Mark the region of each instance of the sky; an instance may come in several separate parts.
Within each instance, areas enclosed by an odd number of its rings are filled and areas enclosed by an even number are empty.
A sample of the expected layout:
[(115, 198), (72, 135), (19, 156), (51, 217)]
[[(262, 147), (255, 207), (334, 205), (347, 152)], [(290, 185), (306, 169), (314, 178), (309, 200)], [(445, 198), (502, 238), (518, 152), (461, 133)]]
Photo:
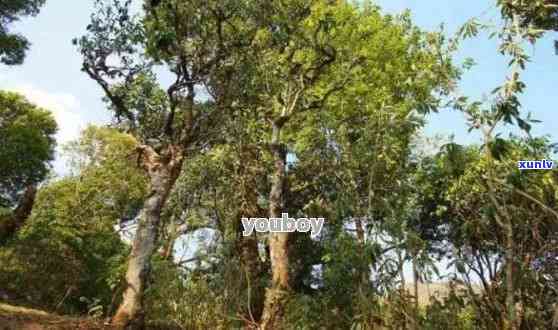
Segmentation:
[[(108, 122), (111, 118), (102, 101), (102, 93), (99, 87), (80, 70), (80, 56), (71, 42), (72, 38), (82, 35), (92, 10), (92, 0), (69, 1), (65, 0), (48, 0), (37, 17), (27, 18), (13, 25), (12, 30), (25, 35), (33, 44), (23, 65), (11, 67), (0, 65), (0, 88), (20, 92), (33, 102), (53, 112), (60, 128), (57, 138), (60, 144), (77, 138), (81, 129), (90, 123), (100, 124)], [(523, 78), (527, 85), (527, 91), (521, 98), (525, 113), (531, 112), (534, 118), (544, 121), (533, 128), (533, 135), (550, 135), (553, 142), (558, 141), (558, 123), (554, 107), (558, 100), (558, 76), (556, 68), (558, 61), (553, 45), (557, 33), (550, 33), (529, 50), (532, 60)], [(427, 30), (435, 30), (444, 22), (448, 33), (453, 33), (470, 18), (476, 16), (484, 20), (498, 21), (499, 14), (493, 0), (450, 1), (446, 0), (377, 0), (385, 13), (397, 14), (408, 8), (416, 25)], [(471, 56), (478, 64), (462, 78), (460, 85), (461, 93), (479, 100), (503, 82), (508, 72), (506, 59), (497, 54), (497, 41), (482, 37), (464, 42), (458, 55), (458, 61)], [(429, 122), (425, 130), (427, 135), (454, 135), (457, 143), (473, 143), (479, 141), (479, 136), (474, 133), (468, 134), (463, 116), (455, 111), (445, 109), (429, 116)], [(64, 162), (59, 158), (53, 165), (59, 174), (65, 172)]]

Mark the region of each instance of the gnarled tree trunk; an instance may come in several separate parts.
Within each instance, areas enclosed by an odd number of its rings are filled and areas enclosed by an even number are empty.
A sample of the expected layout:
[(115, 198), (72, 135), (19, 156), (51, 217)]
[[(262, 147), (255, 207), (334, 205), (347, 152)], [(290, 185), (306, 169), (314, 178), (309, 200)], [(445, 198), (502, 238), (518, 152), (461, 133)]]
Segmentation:
[[(264, 310), (260, 327), (264, 330), (273, 329), (281, 329), (285, 311), (285, 307), (290, 292), (289, 278), (288, 233), (271, 232), (269, 235), (269, 242), (272, 273), (272, 280), (271, 287), (267, 289), (265, 299)], [(270, 207), (269, 218), (281, 218), (281, 214), (284, 209), (286, 178), (286, 150), (285, 146), (279, 143), (280, 130), (280, 126), (274, 125), (273, 130), (273, 137), (271, 146), (274, 162), (274, 170), (271, 190), (269, 199)]]
[(112, 323), (120, 328), (133, 329), (142, 329), (144, 325), (144, 318), (143, 301), (146, 284), (150, 269), (150, 260), (155, 251), (159, 230), (161, 213), (168, 196), (178, 177), (182, 163), (182, 157), (178, 150), (169, 145), (163, 154), (159, 155), (150, 147), (142, 147), (143, 163), (150, 177), (150, 194), (144, 202), (143, 208), (134, 239), (125, 278), (126, 286), (124, 290), (122, 302), (113, 318)]
[(27, 219), (30, 215), (33, 207), (37, 191), (35, 186), (31, 185), (26, 188), (26, 189), (18, 205), (12, 214), (0, 219), (0, 242), (4, 242), (15, 234), (24, 224)]

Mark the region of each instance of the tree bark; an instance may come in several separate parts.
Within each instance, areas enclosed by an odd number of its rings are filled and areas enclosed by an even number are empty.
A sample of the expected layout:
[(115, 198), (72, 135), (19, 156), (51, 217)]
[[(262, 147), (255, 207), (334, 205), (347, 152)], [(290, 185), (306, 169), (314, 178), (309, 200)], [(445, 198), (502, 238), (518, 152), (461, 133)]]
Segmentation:
[(30, 215), (34, 204), (37, 190), (35, 186), (31, 185), (26, 188), (26, 189), (18, 205), (11, 215), (7, 216), (0, 220), (0, 242), (4, 242), (13, 236), (25, 223), (25, 222)]
[(355, 224), (357, 239), (359, 243), (360, 249), (359, 253), (361, 260), (361, 265), (359, 266), (360, 270), (360, 283), (359, 285), (361, 294), (366, 286), (367, 286), (370, 279), (370, 272), (369, 265), (366, 259), (365, 250), (366, 246), (365, 235), (365, 227), (360, 216), (355, 219)]
[(504, 205), (499, 202), (496, 196), (496, 190), (493, 185), (493, 181), (495, 181), (496, 176), (494, 172), (494, 157), (488, 145), (492, 140), (491, 132), (494, 127), (484, 133), (485, 146), (484, 148), (485, 156), (489, 162), (488, 179), (486, 182), (488, 190), (488, 196), (496, 210), (494, 215), (497, 225), (504, 230), (505, 234), (504, 242), (505, 246), (505, 267), (504, 272), (506, 280), (506, 286), (505, 311), (503, 317), (503, 327), (507, 330), (513, 330), (517, 329), (517, 317), (515, 303), (515, 288), (513, 280), (515, 244), (512, 217)]
[(552, 329), (558, 329), (558, 302), (556, 305), (555, 303), (554, 312), (552, 325)]
[[(275, 329), (281, 329), (285, 312), (285, 308), (289, 295), (290, 288), (289, 279), (288, 233), (275, 233), (271, 232), (269, 235), (269, 242), (272, 273), (272, 280), (271, 287), (267, 288), (262, 319), (260, 327), (262, 330)], [(270, 146), (274, 161), (274, 170), (272, 182), (272, 187), (269, 198), (270, 207), (269, 214), (269, 218), (280, 218), (285, 206), (286, 164), (286, 147), (279, 142), (281, 126), (274, 124), (273, 129), (272, 145)]]
[(143, 208), (134, 239), (125, 278), (126, 286), (124, 290), (122, 302), (112, 320), (113, 325), (123, 329), (142, 329), (144, 325), (144, 312), (143, 305), (144, 291), (146, 287), (146, 281), (149, 275), (151, 257), (155, 251), (159, 230), (162, 209), (172, 188), (178, 177), (182, 163), (182, 156), (172, 146), (167, 148), (164, 156), (159, 155), (151, 147), (142, 147), (143, 159), (143, 164), (150, 178), (150, 194), (144, 202)]
[(513, 234), (513, 228), (511, 223), (508, 220), (504, 229), (506, 230), (506, 250), (505, 254), (506, 264), (505, 272), (506, 280), (506, 296), (507, 324), (506, 328), (512, 330), (517, 330), (517, 316), (515, 302), (515, 294), (514, 275), (513, 277), (514, 269), (514, 252), (515, 244)]
[(412, 267), (414, 283), (414, 291), (413, 293), (414, 297), (413, 320), (412, 325), (412, 329), (417, 330), (418, 328), (419, 306), (419, 276), (416, 258), (416, 255), (413, 255), (412, 262)]

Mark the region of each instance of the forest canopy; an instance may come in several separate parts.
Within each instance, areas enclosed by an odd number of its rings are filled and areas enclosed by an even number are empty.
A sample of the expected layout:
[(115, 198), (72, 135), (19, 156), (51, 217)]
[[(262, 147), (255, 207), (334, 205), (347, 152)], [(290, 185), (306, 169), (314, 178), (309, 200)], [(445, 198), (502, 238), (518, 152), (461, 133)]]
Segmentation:
[[(83, 21), (83, 34), (72, 40), (82, 74), (101, 95), (111, 122), (87, 125), (76, 139), (56, 147), (57, 124), (50, 113), (16, 93), (0, 91), (0, 299), (11, 304), (36, 308), (119, 329), (558, 329), (558, 180), (552, 136), (534, 134), (533, 127), (540, 124), (523, 105), (531, 46), (555, 29), (557, 6), (553, 1), (497, 0), (497, 23), (472, 17), (451, 34), (443, 27), (431, 31), (417, 26), (410, 12), (387, 14), (377, 3), (369, 1), (290, 0), (276, 1), (246, 0), (95, 0), (90, 21)], [(494, 54), (509, 71), (482, 99), (462, 93), (461, 83), (475, 61), (463, 58), (463, 44), (489, 36), (499, 45)], [(28, 42), (18, 35), (20, 48), (12, 51), (1, 42), (6, 26), (22, 15), (36, 15), (44, 1), (9, 1), (0, 7), (0, 57), (5, 64), (21, 64)], [(435, 113), (456, 112), (476, 141), (461, 145), (450, 136), (429, 136), (426, 128)], [(303, 221), (324, 220), (319, 232), (246, 230), (246, 219), (277, 221), (290, 217)], [(51, 164), (66, 160), (66, 173), (55, 173)], [(539, 169), (518, 166), (529, 161), (542, 163)]]

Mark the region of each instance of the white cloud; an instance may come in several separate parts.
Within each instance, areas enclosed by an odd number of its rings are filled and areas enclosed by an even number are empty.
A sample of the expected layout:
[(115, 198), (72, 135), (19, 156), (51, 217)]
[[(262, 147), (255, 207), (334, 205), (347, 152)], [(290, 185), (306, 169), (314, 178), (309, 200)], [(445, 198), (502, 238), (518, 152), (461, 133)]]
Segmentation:
[(59, 130), (56, 137), (59, 145), (75, 139), (79, 136), (80, 131), (84, 128), (85, 124), (83, 120), (78, 113), (80, 105), (78, 99), (70, 93), (52, 93), (41, 90), (29, 85), (23, 85), (13, 88), (8, 88), (8, 90), (22, 94), (32, 103), (47, 110), (51, 111), (58, 125)]

